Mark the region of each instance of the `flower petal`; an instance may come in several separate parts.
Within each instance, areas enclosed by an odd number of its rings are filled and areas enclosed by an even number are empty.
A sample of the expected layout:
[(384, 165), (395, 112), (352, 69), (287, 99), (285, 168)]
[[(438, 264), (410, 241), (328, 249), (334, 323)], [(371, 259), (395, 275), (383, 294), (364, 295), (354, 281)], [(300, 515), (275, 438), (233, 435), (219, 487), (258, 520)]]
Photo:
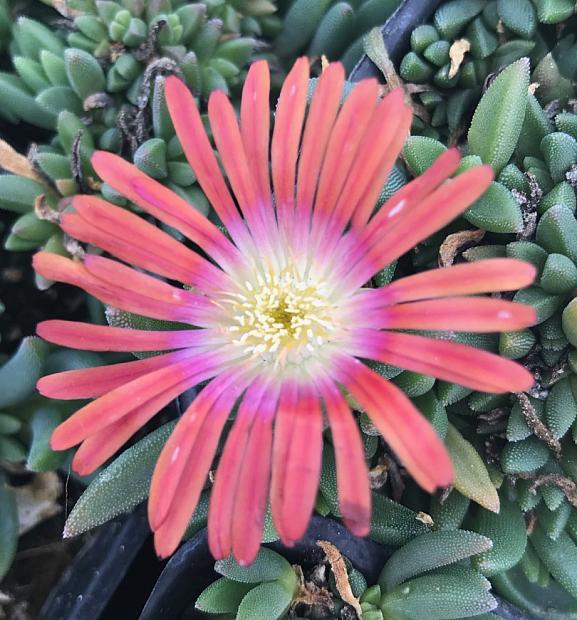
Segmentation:
[(73, 200), (73, 206), (79, 215), (65, 213), (62, 217), (61, 226), (68, 234), (82, 241), (91, 243), (135, 265), (164, 276), (191, 285), (200, 286), (205, 290), (212, 290), (216, 287), (230, 286), (231, 280), (225, 273), (169, 235), (136, 215), (93, 196), (76, 196)]
[(257, 411), (263, 400), (267, 385), (263, 380), (256, 380), (247, 390), (240, 405), (232, 428), (228, 436), (219, 462), (211, 492), (208, 517), (208, 539), (211, 553), (215, 559), (221, 559), (229, 556), (232, 551), (232, 526), (234, 518), (235, 497), (239, 482), (248, 440)]
[(192, 95), (184, 83), (175, 77), (171, 76), (166, 79), (165, 87), (167, 106), (179, 140), (185, 153), (186, 157), (196, 176), (199, 184), (225, 226), (238, 246), (245, 249), (254, 247), (245, 225), (228, 190), (206, 132), (196, 104)]
[(482, 333), (487, 332), (514, 331), (533, 325), (536, 321), (536, 313), (532, 307), (504, 300), (484, 297), (459, 297), (419, 301), (352, 313), (351, 317), (356, 317), (355, 327), (370, 327), (378, 329), (402, 329), (435, 330)]
[(132, 410), (119, 419), (86, 438), (76, 452), (72, 461), (72, 469), (80, 475), (85, 476), (92, 473), (109, 459), (136, 433), (156, 414), (179, 395), (191, 387), (190, 380), (187, 379), (154, 397), (142, 405)]
[(425, 491), (432, 492), (435, 488), (447, 486), (453, 481), (453, 471), (451, 460), (443, 443), (429, 422), (419, 412), (402, 391), (393, 384), (372, 371), (361, 362), (353, 358), (342, 357), (338, 363), (337, 378), (365, 410), (378, 430), (414, 479)]
[(314, 209), (312, 228), (313, 232), (313, 244), (318, 243), (329, 223), (342, 190), (345, 185), (351, 168), (356, 158), (362, 156), (358, 151), (359, 145), (370, 122), (377, 105), (378, 85), (374, 79), (360, 81), (345, 100), (331, 133), (319, 180)]
[(194, 453), (196, 441), (201, 438), (199, 444), (203, 442), (201, 431), (206, 418), (224, 392), (228, 390), (237, 393), (237, 385), (245, 385), (246, 381), (233, 371), (228, 371), (214, 378), (208, 385), (204, 387), (182, 416), (165, 445), (157, 461), (150, 488), (148, 511), (149, 522), (153, 530), (158, 529), (166, 519), (179, 489), (179, 484), (186, 470), (189, 456)]
[(411, 334), (388, 332), (380, 332), (370, 329), (358, 331), (351, 339), (350, 352), (356, 356), (371, 359), (461, 385), (480, 391), (494, 393), (527, 391), (534, 384), (534, 379), (530, 372), (519, 364), (491, 353), (458, 343), (434, 339)]
[(344, 67), (339, 63), (331, 63), (322, 73), (317, 82), (312, 98), (307, 117), (298, 169), (296, 217), (295, 222), (297, 234), (295, 238), (295, 254), (299, 255), (305, 240), (308, 236), (311, 220), (311, 216), (321, 167), (327, 151), (327, 147), (331, 133), (341, 102), (344, 80)]
[(248, 565), (254, 560), (259, 550), (264, 526), (264, 521), (269, 491), (273, 431), (273, 420), (278, 401), (278, 392), (273, 389), (267, 393), (254, 419), (246, 447), (238, 487), (236, 491), (232, 527), (232, 552), (240, 565)]
[(210, 330), (177, 330), (155, 331), (96, 325), (74, 321), (49, 320), (38, 324), (37, 333), (41, 338), (58, 345), (77, 349), (97, 351), (136, 352), (170, 350), (193, 347), (203, 347), (212, 346), (219, 341)]
[(269, 172), (270, 110), (269, 102), (270, 80), (268, 63), (262, 60), (251, 63), (243, 88), (241, 103), (241, 121), (240, 126), (243, 145), (251, 175), (255, 182), (257, 194), (257, 204), (267, 225), (276, 225), (272, 202)]
[(286, 228), (292, 220), (294, 213), (294, 207), (296, 180), (296, 169), (299, 147), (306, 107), (306, 101), (309, 77), (309, 62), (307, 58), (301, 57), (296, 61), (284, 82), (277, 105), (275, 122), (271, 146), (271, 159), (272, 175), (278, 220), (281, 225)]
[(352, 215), (354, 226), (363, 226), (371, 214), (379, 195), (398, 156), (409, 131), (412, 118), (411, 109), (404, 104), (404, 90), (397, 88), (384, 97), (375, 110), (358, 148), (359, 157), (353, 163), (346, 184), (334, 209), (342, 230)]
[[(196, 319), (200, 325), (207, 322), (214, 325), (214, 313), (218, 309), (205, 298), (171, 286), (144, 274), (135, 271), (114, 261), (93, 255), (86, 255), (84, 264), (47, 252), (38, 252), (33, 259), (34, 269), (48, 279), (77, 286), (104, 302), (122, 310), (162, 320), (187, 322), (193, 324)], [(135, 288), (129, 289), (123, 288), (129, 285)]]
[(486, 191), (493, 178), (493, 172), (491, 166), (483, 165), (468, 170), (444, 184), (421, 202), (415, 204), (401, 201), (395, 210), (389, 211), (389, 219), (378, 226), (370, 226), (360, 234), (357, 254), (351, 257), (351, 269), (344, 279), (343, 285), (352, 288), (356, 288), (362, 285), (375, 273), (412, 248), (420, 242), (453, 220)]
[(424, 299), (515, 290), (526, 287), (533, 283), (536, 275), (536, 269), (532, 264), (513, 258), (495, 258), (430, 270), (401, 278), (384, 287), (363, 292), (362, 307), (382, 306)]
[(318, 396), (306, 386), (300, 385), (296, 389), (290, 385), (282, 389), (275, 425), (271, 490), (271, 505), (274, 523), (284, 545), (290, 546), (304, 535), (314, 507), (320, 476), (322, 448), (322, 415)]
[(42, 395), (52, 399), (71, 400), (95, 398), (113, 390), (122, 385), (151, 372), (168, 366), (187, 357), (191, 357), (197, 352), (193, 349), (160, 355), (145, 359), (104, 366), (65, 371), (41, 377), (37, 384), (37, 388)]
[(253, 238), (258, 242), (259, 256), (262, 256), (265, 249), (273, 256), (279, 248), (276, 232), (276, 221), (267, 220), (263, 219), (263, 212), (260, 199), (249, 166), (235, 112), (230, 101), (222, 91), (215, 91), (210, 96), (208, 106), (208, 112), (214, 139), (229, 181)]
[[(173, 553), (185, 532), (197, 504), (216, 450), (221, 432), (234, 404), (246, 386), (247, 381), (233, 381), (231, 385), (226, 385), (226, 381), (222, 380), (216, 402), (212, 405), (203, 420), (197, 420), (185, 413), (177, 426), (183, 425), (189, 432), (195, 434), (195, 440), (185, 448), (188, 456), (178, 482), (178, 493), (174, 494), (165, 517), (159, 526), (154, 526), (151, 519), (151, 526), (154, 531), (154, 542), (156, 551), (160, 557), (166, 557)], [(162, 462), (158, 460), (153, 480), (166, 480), (168, 469), (161, 469), (157, 478), (157, 471)], [(163, 451), (169, 450), (169, 455), (174, 456), (173, 443), (169, 448), (167, 443)], [(152, 492), (149, 501), (152, 502)]]
[(357, 536), (367, 536), (370, 530), (371, 502), (368, 468), (365, 461), (365, 453), (359, 430), (349, 406), (337, 386), (330, 380), (324, 380), (318, 384), (330, 425), (336, 461), (339, 507), (343, 521), (351, 532)]
[(190, 204), (170, 190), (147, 176), (136, 167), (117, 155), (103, 151), (96, 151), (90, 160), (98, 175), (108, 184), (131, 201), (139, 205), (154, 217), (180, 231), (205, 251), (229, 272), (233, 272), (240, 255), (238, 251), (220, 230)]
[[(190, 359), (174, 362), (168, 366), (148, 373), (118, 387), (78, 410), (54, 431), (51, 438), (52, 449), (62, 450), (73, 446), (121, 418), (137, 407), (143, 406), (162, 392), (168, 393), (171, 389), (178, 390), (177, 386), (186, 385), (186, 389), (217, 374), (223, 366), (222, 354), (206, 353)], [(175, 397), (180, 392), (176, 391), (171, 398)]]

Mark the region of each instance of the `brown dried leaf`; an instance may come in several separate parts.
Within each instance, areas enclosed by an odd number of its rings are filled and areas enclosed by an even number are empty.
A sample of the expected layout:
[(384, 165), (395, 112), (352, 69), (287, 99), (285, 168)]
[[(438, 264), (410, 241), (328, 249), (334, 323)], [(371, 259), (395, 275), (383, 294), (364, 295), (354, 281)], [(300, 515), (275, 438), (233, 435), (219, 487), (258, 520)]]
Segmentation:
[(0, 167), (8, 172), (29, 178), (39, 182), (42, 182), (40, 175), (35, 171), (31, 163), (27, 158), (16, 151), (6, 142), (0, 139)]
[(293, 598), (293, 607), (300, 603), (311, 606), (316, 605), (321, 605), (331, 609), (333, 608), (333, 600), (330, 592), (324, 588), (321, 588), (311, 581), (305, 581), (304, 575), (301, 567), (297, 565), (293, 565), (298, 583), (297, 593)]
[(425, 524), (430, 526), (434, 526), (434, 522), (431, 516), (427, 513), (420, 511), (415, 518), (419, 521)]
[(475, 229), (456, 232), (446, 237), (439, 249), (439, 257), (438, 262), (440, 267), (446, 267), (452, 265), (457, 255), (463, 250), (479, 243), (485, 235), (485, 231), (480, 229)]
[(82, 11), (70, 7), (68, 0), (51, 0), (50, 5), (63, 16), (71, 19), (82, 14)]
[(353, 595), (349, 581), (346, 566), (343, 558), (339, 550), (328, 541), (317, 541), (317, 545), (321, 547), (325, 553), (335, 577), (336, 587), (342, 600), (352, 606), (355, 610), (359, 619), (362, 619), (362, 611), (359, 600)]
[(363, 42), (365, 52), (383, 75), (389, 87), (392, 89), (403, 86), (403, 82), (397, 73), (394, 64), (391, 60), (387, 51), (382, 33), (379, 28), (374, 28), (364, 37)]
[(464, 59), (465, 54), (471, 49), (471, 44), (467, 39), (463, 38), (455, 41), (450, 47), (449, 54), (451, 62), (448, 76), (449, 80), (456, 76), (459, 69)]

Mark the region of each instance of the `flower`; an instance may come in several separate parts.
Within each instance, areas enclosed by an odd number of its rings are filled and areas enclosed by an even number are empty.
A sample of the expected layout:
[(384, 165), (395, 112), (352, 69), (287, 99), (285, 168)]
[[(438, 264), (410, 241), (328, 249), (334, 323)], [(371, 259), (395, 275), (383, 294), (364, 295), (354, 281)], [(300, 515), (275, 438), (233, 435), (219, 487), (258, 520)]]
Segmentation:
[(192, 95), (176, 77), (166, 79), (166, 97), (174, 127), (194, 173), (229, 236), (188, 203), (114, 154), (97, 151), (91, 162), (102, 179), (157, 220), (180, 231), (203, 252), (194, 251), (135, 214), (92, 196), (74, 197), (74, 212), (62, 214), (61, 227), (73, 238), (96, 246), (124, 262), (89, 253), (78, 261), (42, 252), (34, 257), (36, 271), (49, 279), (76, 285), (112, 307), (156, 319), (186, 323), (190, 329), (150, 331), (49, 320), (37, 326), (40, 337), (63, 346), (102, 351), (165, 351), (160, 355), (110, 366), (68, 371), (41, 378), (38, 389), (52, 398), (94, 399), (61, 424), (52, 435), (51, 446), (59, 451), (80, 444), (72, 465), (86, 475), (111, 457), (133, 434), (182, 391), (208, 381), (176, 425), (157, 462), (150, 489), (149, 518), (159, 556), (169, 556), (179, 544), (203, 488), (226, 420), (236, 410), (235, 420), (220, 457), (209, 507), (209, 545), (217, 559), (233, 554), (241, 564), (253, 561), (259, 547), (268, 498), (280, 539), (289, 545), (303, 536), (314, 507), (321, 466), (323, 415), (328, 419), (335, 449), (340, 509), (344, 523), (357, 535), (367, 535), (370, 525), (370, 492), (362, 442), (344, 391), (362, 407), (415, 480), (427, 491), (452, 483), (452, 463), (440, 438), (403, 392), (362, 361), (372, 359), (487, 392), (521, 391), (533, 384), (530, 372), (511, 361), (464, 345), (398, 330), (509, 331), (532, 325), (536, 317), (529, 307), (499, 299), (470, 296), (500, 290), (513, 290), (530, 284), (536, 272), (531, 265), (514, 259), (493, 259), (414, 274), (377, 289), (364, 287), (375, 273), (456, 217), (485, 191), (494, 176), (487, 165), (470, 169), (447, 181), (460, 164), (457, 150), (448, 150), (420, 177), (405, 186), (373, 215), (374, 204), (408, 134), (412, 116), (399, 89), (379, 100), (376, 80), (359, 82), (341, 105), (344, 77), (342, 65), (332, 64), (320, 76), (307, 113), (308, 61), (298, 59), (281, 89), (269, 153), (269, 70), (265, 61), (252, 64), (243, 91), (239, 124), (233, 107), (222, 92), (213, 92), (207, 106), (212, 131), (231, 191), (224, 180)]

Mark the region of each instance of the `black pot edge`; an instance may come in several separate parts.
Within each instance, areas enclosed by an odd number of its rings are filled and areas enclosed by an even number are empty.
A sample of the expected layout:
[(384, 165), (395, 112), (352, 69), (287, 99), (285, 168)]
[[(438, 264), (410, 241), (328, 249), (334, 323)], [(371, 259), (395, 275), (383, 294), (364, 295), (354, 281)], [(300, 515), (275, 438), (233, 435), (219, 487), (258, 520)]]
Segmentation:
[[(387, 50), (390, 57), (394, 62), (399, 62), (402, 55), (408, 47), (412, 31), (418, 26), (426, 22), (443, 0), (404, 0), (385, 23), (381, 30), (384, 38), (387, 42)], [(358, 81), (362, 79), (375, 77), (381, 80), (383, 76), (368, 56), (364, 55), (353, 69), (349, 77), (350, 81)]]
[[(206, 529), (203, 529), (183, 545), (170, 560), (158, 580), (138, 620), (176, 619), (217, 576), (213, 571), (214, 561), (209, 550)], [(376, 582), (382, 566), (393, 550), (368, 539), (358, 538), (353, 535), (340, 523), (335, 520), (314, 515), (311, 520), (305, 536), (292, 547), (288, 548), (278, 541), (265, 545), (281, 554), (292, 564), (313, 565), (323, 559), (325, 552), (315, 543), (319, 540), (325, 540), (335, 545), (366, 578), (370, 582)]]
[(150, 535), (144, 504), (139, 506), (131, 513), (117, 518), (100, 527), (96, 534), (87, 542), (52, 590), (39, 613), (38, 620), (97, 620), (101, 615), (129, 570), (142, 547)]

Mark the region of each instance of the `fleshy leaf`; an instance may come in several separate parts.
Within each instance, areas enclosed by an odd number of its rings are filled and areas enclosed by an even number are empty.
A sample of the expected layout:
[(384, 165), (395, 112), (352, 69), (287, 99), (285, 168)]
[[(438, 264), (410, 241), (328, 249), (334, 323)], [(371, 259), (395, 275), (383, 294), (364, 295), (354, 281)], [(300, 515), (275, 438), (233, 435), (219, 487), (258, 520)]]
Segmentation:
[(379, 578), (379, 584), (384, 591), (388, 591), (410, 578), (437, 568), (454, 563), (469, 557), (491, 549), (493, 544), (489, 538), (473, 532), (462, 530), (438, 530), (440, 531), (429, 532), (415, 538), (396, 551), (387, 562)]
[(497, 76), (481, 100), (475, 112), (468, 135), (469, 146), (471, 153), (479, 155), (485, 163), (491, 164), (497, 173), (508, 163), (514, 150), (522, 128), (527, 104), (530, 68), (528, 58), (523, 58), (510, 66)]
[(459, 432), (453, 425), (449, 424), (446, 441), (448, 450), (454, 465), (455, 477), (454, 486), (461, 493), (492, 512), (499, 512), (499, 497), (483, 461), (475, 449)]
[(164, 425), (125, 451), (103, 470), (98, 475), (89, 485), (72, 510), (66, 522), (63, 535), (67, 537), (76, 536), (121, 514), (129, 511), (145, 499), (148, 495), (153, 470), (159, 455), (175, 424), (172, 422)]

